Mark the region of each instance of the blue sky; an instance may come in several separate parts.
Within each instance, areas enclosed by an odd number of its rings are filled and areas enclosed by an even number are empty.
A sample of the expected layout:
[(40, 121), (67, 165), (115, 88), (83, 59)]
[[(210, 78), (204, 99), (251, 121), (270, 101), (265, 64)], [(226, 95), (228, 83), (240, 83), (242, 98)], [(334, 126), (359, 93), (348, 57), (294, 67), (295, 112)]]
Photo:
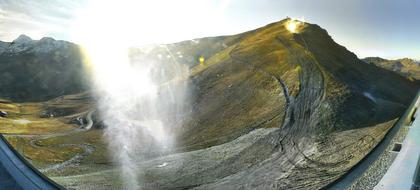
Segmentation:
[[(183, 8), (187, 1), (179, 0), (183, 13), (190, 17), (199, 17), (196, 11), (191, 11), (191, 15), (188, 15), (188, 9), (203, 9), (203, 16), (214, 10), (219, 15), (212, 24), (201, 23), (203, 26), (193, 26), (187, 32), (183, 31), (183, 35), (176, 35), (172, 38), (164, 38), (164, 32), (158, 34), (159, 36), (152, 36), (153, 33), (145, 34), (152, 42), (163, 43), (208, 36), (232, 34), (243, 32), (252, 29), (283, 19), (287, 16), (298, 18), (304, 17), (307, 22), (315, 23), (326, 29), (337, 43), (345, 46), (360, 57), (373, 56), (378, 56), (386, 58), (396, 58), (407, 57), (420, 59), (420, 0), (353, 0), (349, 1), (331, 0), (219, 0), (212, 1), (206, 0), (195, 0), (193, 7)], [(70, 1), (56, 0), (0, 0), (0, 40), (9, 42), (21, 34), (26, 34), (35, 39), (47, 36), (65, 40), (72, 40), (70, 32), (74, 21), (81, 10), (85, 9), (89, 2), (85, 0), (74, 0)], [(177, 14), (175, 9), (172, 13), (160, 12), (160, 16), (170, 18)], [(165, 22), (166, 19), (160, 19), (159, 22)], [(114, 1), (117, 4), (125, 1)], [(161, 6), (165, 6), (164, 0)], [(143, 0), (144, 4), (148, 2)], [(169, 18), (168, 22), (172, 22)]]

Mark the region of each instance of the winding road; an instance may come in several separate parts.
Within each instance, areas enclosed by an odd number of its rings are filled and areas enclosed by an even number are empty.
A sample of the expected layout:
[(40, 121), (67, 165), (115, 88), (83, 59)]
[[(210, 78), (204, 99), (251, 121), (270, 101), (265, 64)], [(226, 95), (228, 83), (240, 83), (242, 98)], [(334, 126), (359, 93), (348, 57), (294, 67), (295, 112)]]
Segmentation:
[(47, 172), (53, 170), (58, 170), (70, 165), (80, 162), (84, 158), (89, 155), (94, 151), (94, 146), (87, 144), (65, 144), (46, 146), (41, 146), (37, 144), (37, 141), (58, 137), (65, 136), (73, 134), (87, 131), (91, 129), (93, 125), (92, 114), (96, 111), (94, 110), (91, 111), (89, 111), (86, 117), (87, 123), (81, 125), (81, 127), (71, 130), (64, 132), (56, 133), (52, 134), (36, 135), (6, 135), (4, 136), (21, 137), (36, 137), (29, 141), (30, 146), (36, 149), (52, 147), (78, 147), (84, 150), (82, 151), (84, 152), (75, 154), (72, 158), (61, 163), (53, 164), (47, 166), (39, 169), (42, 172)]

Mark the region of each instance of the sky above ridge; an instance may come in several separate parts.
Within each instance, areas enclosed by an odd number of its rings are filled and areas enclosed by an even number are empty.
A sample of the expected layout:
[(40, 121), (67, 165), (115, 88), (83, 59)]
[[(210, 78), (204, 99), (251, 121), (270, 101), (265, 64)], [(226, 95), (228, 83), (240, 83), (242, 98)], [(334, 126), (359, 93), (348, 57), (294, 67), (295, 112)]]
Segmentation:
[[(165, 0), (112, 1), (74, 0), (70, 1), (54, 0), (0, 0), (0, 41), (11, 41), (21, 34), (25, 34), (34, 39), (39, 39), (46, 36), (78, 43), (78, 39), (75, 35), (79, 29), (86, 25), (80, 25), (81, 21), (88, 20), (91, 26), (97, 23), (104, 23), (111, 29), (120, 28), (128, 34), (120, 36), (136, 45), (155, 43), (168, 43), (201, 37), (234, 34), (250, 30), (288, 17), (303, 19), (308, 22), (317, 24), (326, 29), (336, 42), (357, 54), (360, 58), (368, 56), (377, 56), (391, 59), (406, 57), (420, 59), (420, 0), (356, 0), (348, 1), (326, 0), (204, 0), (181, 0), (177, 1)], [(99, 28), (105, 30), (108, 28)]]

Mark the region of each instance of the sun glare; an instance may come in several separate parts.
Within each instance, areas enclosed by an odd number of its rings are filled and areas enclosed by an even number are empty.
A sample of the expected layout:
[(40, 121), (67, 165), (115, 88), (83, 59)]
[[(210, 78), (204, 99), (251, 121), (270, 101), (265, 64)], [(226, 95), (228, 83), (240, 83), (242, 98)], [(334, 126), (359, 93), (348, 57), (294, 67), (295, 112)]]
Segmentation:
[[(212, 25), (212, 14), (196, 1), (189, 0), (185, 1), (165, 1), (161, 0), (151, 1), (142, 0), (136, 1), (94, 1), (78, 14), (79, 18), (74, 22), (73, 40), (81, 45), (86, 59), (86, 66), (91, 72), (93, 79), (98, 108), (107, 126), (105, 133), (109, 143), (109, 147), (115, 154), (109, 155), (116, 161), (120, 163), (120, 171), (127, 189), (139, 189), (139, 167), (136, 163), (140, 157), (148, 155), (137, 155), (137, 153), (147, 151), (142, 147), (158, 146), (162, 152), (171, 147), (173, 143), (169, 128), (176, 124), (169, 125), (166, 121), (170, 118), (175, 118), (183, 114), (181, 105), (187, 105), (186, 101), (176, 102), (184, 99), (185, 92), (187, 87), (181, 82), (174, 84), (168, 82), (165, 86), (159, 85), (156, 73), (163, 73), (165, 64), (157, 64), (152, 60), (135, 61), (130, 59), (129, 51), (131, 47), (151, 43), (167, 43), (199, 35), (198, 33)], [(171, 68), (176, 68), (171, 71), (175, 78), (184, 76), (183, 67), (174, 62)], [(198, 23), (206, 23), (201, 25), (197, 27)]]
[(169, 0), (123, 0), (118, 2), (112, 1), (92, 1), (76, 15), (79, 15), (74, 24), (73, 41), (83, 43), (83, 39), (88, 36), (96, 38), (105, 37), (105, 39), (116, 38), (119, 40), (129, 41), (130, 45), (141, 45), (155, 43), (170, 43), (190, 39), (194, 37), (206, 36), (215, 31), (218, 31), (218, 27), (223, 21), (224, 4), (218, 4), (210, 0), (197, 1), (193, 0), (167, 1)]
[(292, 19), (290, 20), (286, 23), (286, 29), (292, 33), (297, 33), (300, 31), (298, 31), (300, 26), (304, 23), (300, 21), (295, 19)]
[(200, 1), (190, 0), (173, 1), (157, 0), (153, 1), (145, 0), (123, 0), (118, 2), (112, 1), (90, 1), (85, 8), (79, 11), (73, 24), (71, 37), (73, 41), (83, 46), (85, 57), (89, 60), (86, 66), (96, 74), (100, 74), (102, 79), (97, 81), (102, 81), (109, 86), (113, 84), (118, 85), (122, 83), (127, 77), (127, 68), (123, 65), (128, 65), (128, 48), (135, 46), (139, 46), (149, 44), (154, 44), (171, 43), (189, 39), (193, 36), (198, 37), (207, 35), (218, 28), (218, 24), (223, 14), (224, 6), (220, 6), (209, 0)]

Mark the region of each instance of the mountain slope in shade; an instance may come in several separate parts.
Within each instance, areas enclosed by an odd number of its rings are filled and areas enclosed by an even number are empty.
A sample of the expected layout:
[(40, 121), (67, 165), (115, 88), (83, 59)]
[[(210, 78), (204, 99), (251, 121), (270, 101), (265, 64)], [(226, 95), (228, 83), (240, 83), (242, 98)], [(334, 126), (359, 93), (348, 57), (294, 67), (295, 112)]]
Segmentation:
[(55, 40), (51, 38), (43, 38), (40, 40), (33, 40), (27, 36), (21, 35), (12, 42), (0, 42), (0, 97), (19, 102), (28, 101), (41, 101), (50, 99), (59, 96), (67, 94), (80, 92), (86, 90), (87, 79), (83, 70), (82, 59), (80, 55), (78, 46), (68, 42)]
[(420, 62), (417, 62), (411, 59), (406, 58), (394, 60), (390, 60), (384, 59), (377, 57), (368, 57), (363, 59), (366, 63), (373, 64), (377, 66), (388, 70), (393, 71), (411, 80), (420, 80)]
[[(419, 88), (418, 85), (395, 73), (363, 62), (345, 48), (335, 43), (325, 30), (316, 25), (306, 23), (298, 26), (298, 33), (290, 33), (285, 26), (291, 20), (287, 19), (249, 32), (231, 36), (224, 36), (198, 39), (172, 44), (131, 49), (132, 60), (143, 60), (168, 65), (166, 81), (178, 81), (171, 74), (170, 65), (176, 63), (185, 64), (190, 70), (190, 75), (186, 78), (191, 88), (191, 113), (186, 117), (180, 117), (184, 123), (183, 127), (171, 129), (171, 133), (176, 135), (177, 149), (171, 153), (140, 162), (142, 173), (141, 179), (142, 189), (320, 189), (333, 182), (348, 171), (373, 149), (403, 113)], [(103, 159), (97, 161), (98, 154), (94, 152), (95, 156), (89, 157), (77, 166), (77, 170), (71, 167), (57, 172), (47, 172), (48, 176), (68, 188), (85, 189), (95, 186), (109, 187), (109, 189), (121, 189), (120, 172), (111, 165), (104, 165)], [(88, 143), (95, 147), (102, 147), (106, 142), (94, 143), (101, 138), (83, 140), (89, 137), (89, 133), (56, 138), (56, 141)], [(58, 98), (54, 103), (45, 105), (59, 105), (62, 100), (74, 100), (67, 98)], [(205, 57), (204, 64), (199, 64), (198, 57)], [(90, 133), (100, 133), (101, 128)], [(51, 138), (46, 144), (55, 140)], [(73, 113), (69, 113), (67, 117), (71, 117)]]

